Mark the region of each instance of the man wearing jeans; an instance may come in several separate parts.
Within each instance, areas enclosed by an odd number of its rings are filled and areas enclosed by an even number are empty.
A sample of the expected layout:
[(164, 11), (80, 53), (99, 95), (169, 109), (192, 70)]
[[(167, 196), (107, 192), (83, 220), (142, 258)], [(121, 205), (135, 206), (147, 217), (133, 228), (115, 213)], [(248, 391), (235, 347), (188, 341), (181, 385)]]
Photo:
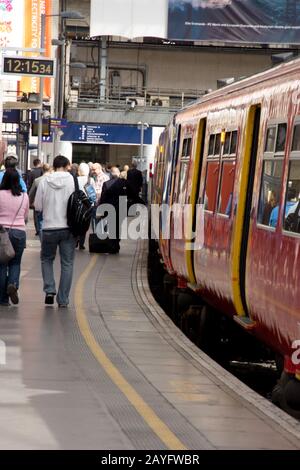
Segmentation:
[(53, 265), (58, 247), (61, 261), (61, 274), (59, 286), (56, 299), (59, 307), (67, 307), (69, 303), (69, 293), (71, 288), (73, 273), (73, 265), (76, 241), (67, 224), (67, 207), (69, 198), (75, 189), (74, 180), (72, 176), (68, 171), (70, 167), (70, 161), (65, 157), (60, 155), (54, 158), (53, 165), (54, 173), (45, 176), (41, 181), (38, 187), (35, 199), (35, 209), (43, 213), (43, 224), (41, 254), (41, 262), (44, 287), (44, 292), (46, 293), (45, 304), (53, 304), (56, 293)]

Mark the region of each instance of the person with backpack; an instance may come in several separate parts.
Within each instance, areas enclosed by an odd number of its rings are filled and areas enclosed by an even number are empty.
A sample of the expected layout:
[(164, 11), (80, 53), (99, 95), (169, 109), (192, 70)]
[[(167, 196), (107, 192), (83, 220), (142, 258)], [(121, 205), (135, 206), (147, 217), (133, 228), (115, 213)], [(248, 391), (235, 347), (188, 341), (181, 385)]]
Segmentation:
[(54, 158), (53, 165), (54, 172), (46, 176), (40, 181), (35, 198), (35, 210), (39, 211), (43, 213), (43, 221), (41, 251), (41, 263), (45, 297), (45, 304), (50, 305), (54, 304), (54, 298), (56, 294), (56, 288), (54, 276), (53, 265), (56, 255), (57, 248), (58, 246), (61, 260), (61, 270), (60, 281), (56, 299), (59, 307), (67, 307), (69, 303), (69, 293), (71, 288), (73, 273), (73, 266), (76, 242), (76, 238), (69, 225), (67, 214), (70, 197), (76, 191), (74, 177), (69, 173), (70, 163), (66, 157), (59, 155)]
[[(79, 189), (85, 192), (93, 208), (93, 212), (95, 212), (94, 210), (97, 199), (97, 195), (96, 192), (94, 179), (90, 175), (90, 169), (88, 164), (83, 162), (79, 165), (78, 172), (79, 175), (78, 178)], [(85, 245), (86, 232), (79, 237), (76, 246), (80, 245), (79, 246), (80, 251), (85, 249), (84, 243)]]

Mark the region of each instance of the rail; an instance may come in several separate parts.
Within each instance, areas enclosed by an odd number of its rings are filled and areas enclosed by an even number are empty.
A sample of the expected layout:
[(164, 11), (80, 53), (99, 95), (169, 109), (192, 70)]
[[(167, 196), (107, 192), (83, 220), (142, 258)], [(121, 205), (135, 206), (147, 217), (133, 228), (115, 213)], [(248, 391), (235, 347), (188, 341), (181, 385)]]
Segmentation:
[(126, 87), (107, 87), (105, 95), (105, 99), (100, 99), (100, 94), (99, 87), (83, 84), (81, 86), (69, 88), (68, 105), (71, 108), (78, 108), (111, 109), (125, 110), (139, 108), (147, 108), (147, 111), (162, 112), (168, 113), (173, 112), (202, 97), (206, 93), (202, 90), (194, 90), (190, 89), (184, 90), (164, 88)]

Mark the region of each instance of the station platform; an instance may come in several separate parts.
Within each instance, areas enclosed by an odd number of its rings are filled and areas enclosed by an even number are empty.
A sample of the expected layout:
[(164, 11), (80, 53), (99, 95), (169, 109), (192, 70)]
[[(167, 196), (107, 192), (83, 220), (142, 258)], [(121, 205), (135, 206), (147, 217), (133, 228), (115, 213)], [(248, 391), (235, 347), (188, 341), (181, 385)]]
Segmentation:
[(0, 339), (6, 343), (6, 364), (0, 365), (0, 449), (99, 449), (103, 450), (160, 449), (182, 450), (223, 449), (300, 449), (300, 424), (251, 390), (223, 369), (188, 340), (176, 327), (156, 303), (151, 294), (147, 278), (147, 241), (122, 241), (120, 255), (90, 255), (87, 250), (77, 252), (71, 304), (68, 309), (59, 309), (55, 306), (45, 306), (41, 277), (38, 240), (30, 228), (23, 260), (19, 306), (0, 307)]

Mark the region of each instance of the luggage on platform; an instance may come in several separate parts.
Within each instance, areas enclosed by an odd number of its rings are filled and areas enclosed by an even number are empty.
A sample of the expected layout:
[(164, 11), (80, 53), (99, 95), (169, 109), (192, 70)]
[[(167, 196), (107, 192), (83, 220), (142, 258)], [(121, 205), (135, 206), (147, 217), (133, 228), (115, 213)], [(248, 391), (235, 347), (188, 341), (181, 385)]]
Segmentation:
[(102, 220), (98, 222), (97, 231), (102, 233), (100, 234), (106, 234), (107, 238), (101, 237), (103, 238), (98, 237), (97, 233), (91, 233), (89, 236), (89, 253), (104, 253), (115, 254), (119, 253), (120, 246), (119, 239), (115, 239), (109, 238), (109, 235), (107, 229), (104, 224)]
[(119, 240), (106, 238), (107, 239), (99, 239), (96, 233), (91, 233), (89, 236), (89, 252), (92, 253), (104, 253), (115, 254), (119, 253), (120, 246), (119, 245)]

